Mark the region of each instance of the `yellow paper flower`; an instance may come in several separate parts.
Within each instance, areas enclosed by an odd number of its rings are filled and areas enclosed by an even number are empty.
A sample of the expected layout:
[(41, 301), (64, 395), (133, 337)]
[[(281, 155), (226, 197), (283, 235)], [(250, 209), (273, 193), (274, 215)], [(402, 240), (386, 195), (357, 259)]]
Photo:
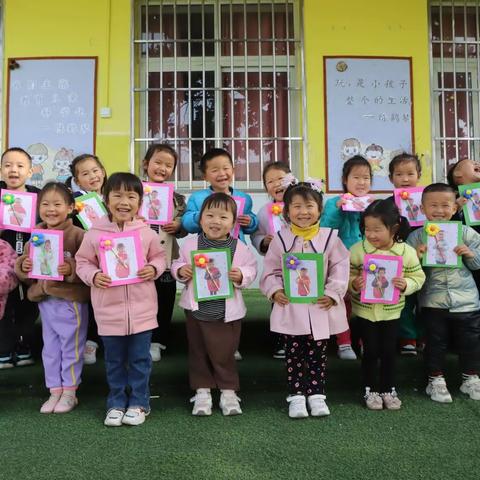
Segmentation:
[(375, 271), (377, 267), (376, 268), (376, 264), (372, 264), (374, 263), (370, 264), (369, 269), (369, 270), (373, 272)]
[(437, 224), (431, 223), (425, 227), (425, 229), (426, 233), (430, 236), (436, 236), (440, 230), (440, 228)]
[(152, 188), (151, 187), (147, 185), (148, 186), (144, 186), (144, 193), (148, 194), (152, 192)]
[(84, 203), (80, 201), (79, 201), (75, 203), (75, 207), (78, 212), (82, 211), (84, 208)]

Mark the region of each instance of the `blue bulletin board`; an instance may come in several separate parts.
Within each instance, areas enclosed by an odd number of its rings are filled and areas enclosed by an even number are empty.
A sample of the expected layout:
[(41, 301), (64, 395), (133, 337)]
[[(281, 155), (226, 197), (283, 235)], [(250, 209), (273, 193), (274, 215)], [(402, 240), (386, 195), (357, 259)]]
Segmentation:
[(341, 172), (344, 162), (352, 156), (359, 154), (365, 156), (370, 163), (374, 174), (372, 191), (380, 192), (391, 191), (392, 186), (388, 179), (388, 164), (395, 155), (402, 152), (413, 152), (414, 126), (411, 58), (345, 57), (324, 57), (325, 134), (327, 177), (327, 192), (342, 192)]

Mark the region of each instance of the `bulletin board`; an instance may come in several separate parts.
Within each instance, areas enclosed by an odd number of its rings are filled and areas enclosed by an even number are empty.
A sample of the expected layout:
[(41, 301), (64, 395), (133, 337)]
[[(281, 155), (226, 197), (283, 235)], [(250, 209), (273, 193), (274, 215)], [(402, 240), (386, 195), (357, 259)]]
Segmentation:
[(33, 58), (12, 58), (8, 59), (7, 102), (7, 147), (20, 147), (28, 151), (33, 161), (33, 174), (30, 184), (40, 187), (48, 180), (65, 181), (70, 175), (69, 166), (74, 157), (83, 153), (95, 153), (96, 115), (97, 57), (37, 57)]
[(387, 192), (393, 190), (388, 178), (388, 166), (391, 159), (400, 152), (414, 152), (414, 129), (412, 75), (412, 61), (410, 57), (374, 57), (324, 56), (324, 65), (325, 144), (327, 173), (327, 191), (332, 193), (343, 192), (341, 178), (343, 163), (353, 156), (359, 154), (367, 158), (372, 167), (373, 173), (372, 192)]

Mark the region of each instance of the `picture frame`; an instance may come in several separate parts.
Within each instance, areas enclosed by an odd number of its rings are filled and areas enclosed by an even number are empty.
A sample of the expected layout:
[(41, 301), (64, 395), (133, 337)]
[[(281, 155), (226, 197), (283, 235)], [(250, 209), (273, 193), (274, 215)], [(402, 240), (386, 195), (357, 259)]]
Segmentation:
[(4, 189), (0, 189), (0, 224), (1, 228), (22, 232), (31, 232), (35, 227), (36, 222), (37, 200), (37, 194), (29, 192), (22, 192), (14, 190)]
[(342, 211), (360, 212), (364, 211), (368, 206), (371, 202), (371, 195), (368, 195), (357, 197), (349, 193), (346, 193), (340, 196), (346, 203), (342, 205)]
[(462, 265), (462, 257), (453, 252), (453, 248), (459, 245), (462, 240), (462, 224), (458, 221), (443, 221), (441, 222), (426, 222), (423, 231), (423, 242), (427, 245), (427, 250), (422, 259), (422, 265), (430, 267), (451, 268), (460, 268)]
[(107, 209), (99, 195), (95, 192), (90, 192), (75, 198), (75, 207), (78, 212), (76, 216), (81, 223), (85, 230), (89, 230), (92, 226), (93, 222), (108, 215)]
[(287, 253), (282, 254), (282, 270), (284, 282), (285, 293), (291, 303), (315, 303), (318, 299), (324, 295), (324, 277), (323, 254), (317, 253)]
[(144, 195), (142, 205), (140, 209), (140, 215), (143, 216), (148, 224), (164, 225), (172, 222), (173, 218), (174, 204), (173, 200), (174, 190), (174, 185), (165, 183), (142, 182), (144, 189)]
[(137, 276), (138, 271), (143, 268), (145, 264), (140, 235), (138, 231), (126, 231), (128, 232), (110, 233), (100, 238), (99, 243), (100, 261), (102, 272), (107, 275), (112, 279), (111, 286), (116, 286), (133, 284), (144, 282)]
[(364, 258), (363, 278), (365, 282), (365, 288), (361, 290), (360, 298), (362, 303), (373, 304), (398, 304), (401, 293), (399, 289), (393, 286), (392, 281), (393, 278), (402, 276), (403, 264), (403, 258), (400, 256), (396, 256), (373, 254), (366, 254)]
[(228, 247), (223, 249), (214, 249), (196, 250), (191, 252), (191, 264), (193, 268), (193, 284), (195, 301), (199, 302), (218, 299), (226, 299), (234, 297), (234, 289), (232, 281), (228, 279), (228, 273), (231, 268), (231, 252)]
[(240, 238), (239, 237), (241, 225), (238, 222), (238, 217), (244, 214), (245, 207), (245, 203), (246, 199), (243, 197), (236, 196), (232, 196), (232, 197), (236, 203), (237, 207), (237, 220), (235, 223), (234, 227), (231, 232), (231, 236), (236, 239)]
[(480, 183), (472, 183), (474, 184), (459, 185), (458, 187), (459, 195), (465, 198), (467, 202), (463, 207), (463, 212), (466, 224), (470, 226), (475, 226), (480, 225)]
[(63, 281), (65, 276), (58, 274), (58, 267), (64, 263), (63, 234), (64, 232), (60, 230), (40, 229), (33, 229), (31, 233), (29, 248), (29, 257), (33, 264), (33, 270), (28, 274), (28, 278), (58, 281)]
[(267, 210), (269, 230), (269, 234), (273, 236), (285, 226), (287, 225), (283, 215), (284, 202), (270, 202), (267, 206)]
[(412, 187), (408, 188), (398, 188), (394, 189), (394, 200), (399, 210), (401, 215), (405, 217), (408, 221), (410, 226), (414, 227), (423, 225), (426, 221), (426, 217), (420, 208), (422, 195), (424, 187)]

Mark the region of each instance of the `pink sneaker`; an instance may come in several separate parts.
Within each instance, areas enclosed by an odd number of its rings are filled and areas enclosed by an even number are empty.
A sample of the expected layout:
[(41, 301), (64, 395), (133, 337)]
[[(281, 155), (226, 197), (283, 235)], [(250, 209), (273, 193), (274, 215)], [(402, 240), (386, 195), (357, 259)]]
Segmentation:
[(76, 399), (75, 391), (64, 391), (61, 396), (58, 402), (55, 406), (53, 412), (56, 413), (67, 413), (73, 410), (77, 406), (78, 402), (77, 397)]
[(58, 390), (60, 391), (55, 391), (51, 392), (51, 394), (49, 398), (46, 402), (44, 402), (40, 410), (40, 413), (46, 414), (55, 412), (54, 411), (54, 410), (62, 395), (62, 390)]

